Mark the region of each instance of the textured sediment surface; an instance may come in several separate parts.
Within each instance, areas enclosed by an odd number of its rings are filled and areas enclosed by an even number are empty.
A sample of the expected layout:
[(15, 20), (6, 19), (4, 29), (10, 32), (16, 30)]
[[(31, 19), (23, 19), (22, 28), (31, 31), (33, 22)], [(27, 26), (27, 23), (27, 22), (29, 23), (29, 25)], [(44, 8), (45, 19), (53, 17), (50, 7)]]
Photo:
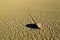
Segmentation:
[[(3, 1), (0, 0), (0, 40), (60, 40), (60, 6), (58, 5), (60, 5), (59, 1), (55, 0), (56, 1), (52, 0), (54, 1), (46, 1), (48, 0), (44, 1), (45, 0), (41, 1), (37, 1), (39, 0), (35, 1), (37, 0), (33, 1), (26, 1), (22, 0), (24, 1), (16, 0), (12, 1), (12, 0), (11, 1), (5, 0), (7, 1), (1, 0)], [(40, 30), (41, 29), (35, 29), (28, 27), (25, 26), (28, 24), (34, 24), (34, 22), (35, 20), (37, 24), (38, 22), (39, 24), (39, 22), (43, 24), (44, 24), (44, 29)], [(33, 22), (32, 17), (34, 20)]]

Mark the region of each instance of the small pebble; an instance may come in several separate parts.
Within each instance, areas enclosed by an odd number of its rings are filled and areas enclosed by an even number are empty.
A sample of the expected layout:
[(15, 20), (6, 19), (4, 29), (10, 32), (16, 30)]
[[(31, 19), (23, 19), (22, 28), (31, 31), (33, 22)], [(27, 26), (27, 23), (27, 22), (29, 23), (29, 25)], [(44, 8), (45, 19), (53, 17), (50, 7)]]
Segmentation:
[(43, 29), (43, 25), (40, 23), (36, 23), (36, 24), (39, 29)]

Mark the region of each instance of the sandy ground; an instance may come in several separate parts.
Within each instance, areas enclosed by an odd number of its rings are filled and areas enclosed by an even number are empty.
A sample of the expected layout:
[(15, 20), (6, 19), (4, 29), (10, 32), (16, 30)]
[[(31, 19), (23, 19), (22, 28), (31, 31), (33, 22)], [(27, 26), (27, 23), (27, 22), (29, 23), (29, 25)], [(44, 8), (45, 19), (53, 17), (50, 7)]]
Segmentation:
[[(60, 40), (60, 1), (58, 0), (21, 0), (23, 1), (19, 0), (0, 0), (0, 40)], [(42, 30), (38, 29), (36, 29), (30, 28), (25, 26), (28, 24), (33, 24), (34, 23), (31, 18), (31, 17), (36, 21), (36, 23), (40, 23), (39, 22), (43, 24), (44, 24), (44, 28)], [(30, 16), (28, 14), (32, 15), (31, 16), (30, 18)]]

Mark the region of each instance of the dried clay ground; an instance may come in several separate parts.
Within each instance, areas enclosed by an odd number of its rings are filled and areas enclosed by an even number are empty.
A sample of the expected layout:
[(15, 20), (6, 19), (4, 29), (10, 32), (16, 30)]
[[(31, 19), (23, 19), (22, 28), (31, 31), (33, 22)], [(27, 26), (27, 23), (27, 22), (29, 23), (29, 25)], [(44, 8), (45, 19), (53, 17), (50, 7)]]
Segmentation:
[[(60, 40), (60, 0), (0, 0), (0, 40)], [(44, 24), (44, 28), (42, 29), (43, 30), (34, 28), (28, 27), (25, 26), (28, 24), (34, 24), (34, 22), (35, 20), (36, 23), (40, 23), (39, 22), (43, 24)], [(33, 20), (31, 19), (34, 19), (34, 21)]]

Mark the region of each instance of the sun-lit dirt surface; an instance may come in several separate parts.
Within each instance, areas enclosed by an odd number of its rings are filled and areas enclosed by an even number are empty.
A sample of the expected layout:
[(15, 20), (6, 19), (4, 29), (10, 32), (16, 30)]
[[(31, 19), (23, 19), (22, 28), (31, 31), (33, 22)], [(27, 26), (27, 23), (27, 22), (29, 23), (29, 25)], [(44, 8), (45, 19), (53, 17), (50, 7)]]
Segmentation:
[[(47, 0), (39, 0), (41, 1), (37, 0), (32, 0), (34, 1), (30, 0), (21, 0), (23, 1), (19, 0), (0, 0), (0, 40), (60, 40), (60, 1), (58, 0), (49, 0), (51, 1)], [(40, 30), (41, 29), (35, 29), (27, 27), (26, 26), (27, 24), (34, 23), (31, 18), (31, 17), (36, 21), (36, 23), (40, 23), (39, 22), (43, 24), (44, 24), (44, 29)], [(28, 14), (32, 15), (31, 16), (30, 18), (30, 16)]]

